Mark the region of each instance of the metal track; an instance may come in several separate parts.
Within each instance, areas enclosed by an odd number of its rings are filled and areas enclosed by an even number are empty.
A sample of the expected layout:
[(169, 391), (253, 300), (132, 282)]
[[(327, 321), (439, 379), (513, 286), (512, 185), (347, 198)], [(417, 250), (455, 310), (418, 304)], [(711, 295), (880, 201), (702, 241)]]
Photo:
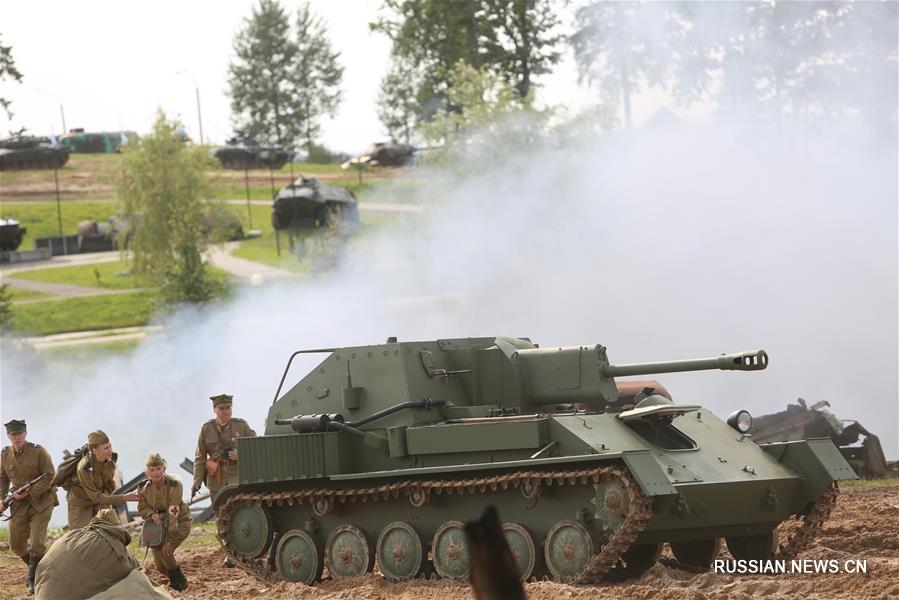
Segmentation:
[(447, 480), (403, 481), (370, 488), (342, 489), (324, 488), (272, 493), (238, 493), (230, 496), (219, 510), (217, 537), (224, 549), (239, 567), (256, 577), (268, 582), (279, 580), (257, 559), (246, 559), (234, 553), (228, 542), (229, 523), (235, 509), (245, 503), (273, 506), (313, 503), (317, 499), (327, 499), (333, 502), (375, 502), (392, 499), (423, 491), (427, 494), (469, 494), (518, 488), (525, 481), (537, 486), (596, 485), (605, 478), (617, 478), (626, 486), (630, 501), (626, 518), (598, 554), (593, 557), (576, 579), (574, 583), (596, 583), (618, 562), (652, 516), (652, 499), (645, 496), (631, 476), (622, 468), (612, 466), (589, 469), (554, 471), (520, 471), (489, 477)]
[(817, 536), (823, 524), (830, 516), (835, 506), (839, 489), (834, 485), (826, 490), (815, 502), (808, 514), (804, 516), (802, 525), (795, 531), (786, 544), (781, 545), (773, 558), (787, 560), (791, 559), (809, 547)]

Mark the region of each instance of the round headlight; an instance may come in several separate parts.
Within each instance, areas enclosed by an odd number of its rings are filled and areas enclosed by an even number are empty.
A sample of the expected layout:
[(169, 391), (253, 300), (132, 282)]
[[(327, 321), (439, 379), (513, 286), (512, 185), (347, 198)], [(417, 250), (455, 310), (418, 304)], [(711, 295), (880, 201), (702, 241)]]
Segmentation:
[(734, 412), (728, 417), (727, 422), (730, 426), (742, 434), (746, 434), (750, 431), (752, 424), (752, 418), (749, 412), (745, 410), (739, 410)]

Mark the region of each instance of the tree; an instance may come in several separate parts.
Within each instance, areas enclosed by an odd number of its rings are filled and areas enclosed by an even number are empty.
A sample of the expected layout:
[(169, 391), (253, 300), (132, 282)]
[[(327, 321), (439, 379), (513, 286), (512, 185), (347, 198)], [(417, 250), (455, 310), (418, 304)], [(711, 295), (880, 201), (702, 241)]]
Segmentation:
[(165, 298), (171, 301), (204, 302), (212, 299), (218, 290), (202, 260), (202, 253), (205, 248), (203, 210), (200, 199), (206, 187), (205, 170), (211, 164), (208, 156), (201, 148), (185, 144), (179, 132), (181, 123), (167, 120), (163, 112), (159, 111), (151, 133), (124, 147), (123, 160), (123, 174), (120, 189), (124, 204), (123, 216), (130, 230), (129, 248), (134, 254), (134, 270), (161, 287)]
[(9, 284), (0, 284), (0, 335), (4, 335), (12, 329), (13, 316), (12, 303), (12, 296), (9, 290)]
[(292, 70), (292, 78), (294, 114), (298, 116), (303, 128), (302, 136), (307, 151), (311, 148), (320, 132), (320, 119), (325, 115), (334, 116), (342, 98), (340, 86), (344, 69), (339, 63), (340, 53), (333, 50), (327, 36), (327, 30), (322, 21), (311, 12), (308, 3), (299, 6), (296, 21), (296, 43), (297, 51), (296, 60)]
[(235, 60), (229, 65), (229, 85), (234, 124), (237, 129), (264, 142), (292, 147), (300, 139), (308, 149), (320, 132), (320, 119), (326, 115), (334, 115), (342, 97), (340, 85), (344, 69), (338, 63), (339, 53), (332, 50), (324, 24), (310, 10), (308, 4), (302, 4), (298, 10), (294, 31), (287, 14), (277, 0), (261, 0), (234, 40)]
[(420, 77), (416, 69), (400, 58), (396, 58), (381, 83), (378, 99), (378, 116), (388, 132), (391, 140), (403, 142), (410, 145), (416, 127), (421, 108), (416, 99), (416, 92), (420, 83)]
[(233, 46), (236, 57), (230, 64), (228, 81), (235, 128), (268, 144), (290, 145), (302, 135), (302, 125), (294, 111), (296, 87), (292, 79), (298, 53), (297, 45), (290, 39), (290, 27), (287, 15), (277, 0), (260, 0), (258, 7), (253, 7), (252, 16), (244, 20), (244, 27), (235, 38)]
[[(14, 60), (12, 56), (12, 46), (5, 46), (0, 43), (0, 81), (7, 80), (12, 80), (20, 83), (23, 77), (20, 71), (16, 68)], [(10, 102), (8, 99), (0, 97), (0, 105), (6, 113), (8, 118), (12, 119), (12, 113), (9, 108)]]
[(557, 48), (564, 37), (557, 30), (559, 23), (556, 2), (549, 0), (483, 0), (485, 10), (484, 21), (488, 29), (488, 34), (484, 36), (487, 56), (496, 63), (500, 71), (513, 84), (521, 97), (527, 97), (530, 92), (533, 78), (549, 72), (551, 67), (559, 61), (561, 54)]
[(518, 152), (541, 143), (549, 111), (538, 111), (533, 106), (533, 93), (526, 98), (520, 98), (515, 87), (487, 68), (477, 69), (460, 61), (450, 72), (450, 82), (446, 92), (447, 100), (456, 110), (442, 109), (428, 122), (422, 124), (421, 131), (429, 142), (441, 144), (442, 148), (429, 154), (430, 159), (440, 161), (450, 158), (465, 159), (467, 163), (482, 166), (494, 164), (496, 156), (504, 153), (501, 149), (511, 148)]
[(384, 16), (370, 26), (374, 30), (383, 32), (393, 40), (394, 61), (414, 68), (421, 76), (417, 83), (416, 98), (419, 120), (427, 120), (443, 108), (457, 109), (447, 103), (446, 92), (453, 70), (460, 61), (477, 69), (486, 68), (513, 84), (520, 97), (527, 97), (536, 77), (546, 72), (561, 56), (555, 49), (562, 37), (553, 31), (558, 23), (553, 9), (560, 0), (386, 0)]
[(668, 65), (665, 59), (667, 52), (665, 45), (669, 36), (670, 22), (665, 4), (650, 2), (594, 2), (577, 10), (575, 15), (577, 30), (570, 40), (574, 50), (581, 80), (598, 86), (605, 96), (619, 95), (626, 128), (632, 127), (632, 97), (641, 88), (663, 82)]

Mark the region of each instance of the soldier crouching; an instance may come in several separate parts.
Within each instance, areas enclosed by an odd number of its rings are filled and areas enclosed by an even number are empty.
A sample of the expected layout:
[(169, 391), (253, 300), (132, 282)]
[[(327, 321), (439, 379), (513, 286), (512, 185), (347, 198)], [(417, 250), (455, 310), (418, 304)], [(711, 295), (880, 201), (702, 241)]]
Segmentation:
[(150, 523), (156, 526), (159, 537), (150, 547), (156, 567), (160, 572), (168, 577), (172, 588), (181, 591), (187, 588), (188, 582), (175, 557), (175, 551), (189, 535), (192, 523), (192, 517), (189, 509), (183, 500), (183, 485), (177, 477), (166, 474), (166, 462), (157, 452), (147, 457), (146, 466), (147, 482), (139, 488), (138, 512), (147, 523), (142, 534), (146, 537), (152, 536), (147, 532), (154, 528)]

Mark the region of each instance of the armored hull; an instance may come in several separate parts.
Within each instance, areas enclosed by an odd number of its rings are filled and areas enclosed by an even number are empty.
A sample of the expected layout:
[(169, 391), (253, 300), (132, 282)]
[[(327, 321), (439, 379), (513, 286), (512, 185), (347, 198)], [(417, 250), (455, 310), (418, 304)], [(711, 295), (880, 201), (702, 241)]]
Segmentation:
[(21, 227), (19, 221), (11, 219), (0, 219), (0, 251), (4, 251), (11, 252), (17, 250), (27, 232), (27, 228)]
[(300, 177), (293, 183), (281, 189), (275, 197), (273, 205), (272, 220), (273, 227), (278, 230), (306, 228), (312, 228), (329, 224), (338, 214), (341, 219), (351, 222), (358, 222), (358, 203), (354, 194), (346, 187), (324, 184), (315, 178)]
[[(666, 542), (682, 564), (704, 568), (715, 558), (723, 538), (735, 558), (789, 557), (806, 547), (835, 504), (837, 481), (856, 477), (829, 439), (757, 445), (745, 430), (745, 415), (734, 415), (726, 423), (698, 404), (679, 405), (647, 388), (627, 404), (618, 404), (617, 376), (704, 369), (757, 370), (767, 365), (767, 355), (761, 351), (698, 360), (611, 366), (603, 346), (541, 349), (523, 338), (481, 338), (405, 343), (325, 350), (330, 356), (282, 397), (279, 390), (269, 413), (264, 436), (238, 440), (240, 484), (223, 489), (214, 502), (219, 512), (219, 537), (240, 565), (259, 576), (313, 584), (327, 568), (330, 577), (362, 575), (377, 565), (382, 576), (396, 581), (431, 572), (450, 579), (468, 579), (470, 561), (462, 524), (477, 517), (488, 504), (496, 507), (504, 523), (503, 529), (523, 580), (546, 574), (559, 581), (597, 583), (610, 574), (637, 575), (653, 565)], [(795, 515), (804, 523), (777, 547), (777, 526)]]
[(29, 136), (15, 136), (0, 141), (0, 170), (52, 169), (61, 167), (69, 160), (69, 151), (65, 148), (53, 147), (46, 138), (41, 138)]
[(224, 168), (240, 170), (265, 168), (280, 169), (286, 164), (290, 154), (284, 149), (279, 147), (262, 145), (252, 138), (234, 138), (229, 140), (226, 145), (213, 150), (213, 156), (218, 159)]

